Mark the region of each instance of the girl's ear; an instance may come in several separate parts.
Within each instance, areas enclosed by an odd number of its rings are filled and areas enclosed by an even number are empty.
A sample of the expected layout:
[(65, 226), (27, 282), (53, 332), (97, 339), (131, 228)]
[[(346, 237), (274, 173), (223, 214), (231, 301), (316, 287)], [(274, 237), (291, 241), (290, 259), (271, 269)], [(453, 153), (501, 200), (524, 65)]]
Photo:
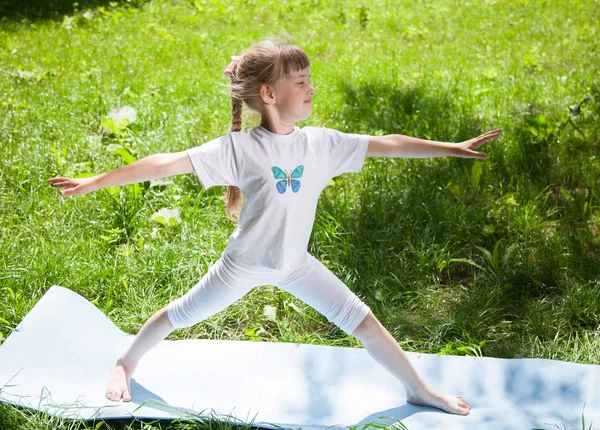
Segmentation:
[(274, 104), (275, 102), (275, 95), (273, 90), (274, 90), (272, 86), (268, 84), (265, 84), (261, 86), (260, 90), (260, 94), (262, 101), (266, 104)]

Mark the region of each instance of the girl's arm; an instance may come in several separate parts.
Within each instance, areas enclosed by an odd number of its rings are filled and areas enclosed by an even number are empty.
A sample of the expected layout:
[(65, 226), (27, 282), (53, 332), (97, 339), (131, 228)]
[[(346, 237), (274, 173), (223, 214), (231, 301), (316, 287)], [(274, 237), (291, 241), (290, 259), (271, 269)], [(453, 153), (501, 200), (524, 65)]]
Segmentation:
[(186, 151), (176, 153), (156, 154), (145, 157), (130, 164), (114, 170), (89, 178), (71, 178), (57, 177), (46, 180), (54, 187), (67, 188), (66, 190), (60, 192), (61, 196), (82, 195), (100, 189), (107, 186), (115, 186), (136, 183), (169, 176), (189, 173), (193, 173), (193, 166)]
[(453, 156), (465, 158), (487, 158), (487, 154), (474, 151), (479, 146), (488, 141), (492, 141), (501, 133), (502, 129), (498, 129), (461, 143), (449, 143), (425, 140), (408, 136), (396, 134), (381, 136), (370, 136), (366, 156), (367, 157), (426, 158), (432, 157)]

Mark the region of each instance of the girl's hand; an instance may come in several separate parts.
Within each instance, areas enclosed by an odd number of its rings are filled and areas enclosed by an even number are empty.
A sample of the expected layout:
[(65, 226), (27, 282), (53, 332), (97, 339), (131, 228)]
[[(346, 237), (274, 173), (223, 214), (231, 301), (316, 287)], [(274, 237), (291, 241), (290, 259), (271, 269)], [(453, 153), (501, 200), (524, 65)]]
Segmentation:
[(57, 177), (46, 180), (54, 187), (66, 188), (66, 190), (60, 191), (60, 196), (66, 196), (81, 195), (94, 191), (99, 188), (94, 185), (95, 177), (85, 178), (72, 178)]
[(479, 136), (457, 144), (455, 156), (463, 158), (480, 158), (484, 159), (487, 158), (487, 154), (481, 152), (473, 151), (480, 146), (485, 142), (492, 141), (501, 133), (502, 129), (496, 129), (498, 130), (491, 131)]

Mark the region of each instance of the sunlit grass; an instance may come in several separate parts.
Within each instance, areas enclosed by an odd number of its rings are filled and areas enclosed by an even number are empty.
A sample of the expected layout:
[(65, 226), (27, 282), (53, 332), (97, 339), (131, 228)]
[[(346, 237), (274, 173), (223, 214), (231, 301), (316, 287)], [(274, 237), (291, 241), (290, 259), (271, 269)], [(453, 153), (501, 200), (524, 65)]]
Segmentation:
[[(287, 30), (310, 56), (315, 94), (313, 116), (298, 125), (320, 125), (351, 132), (375, 134), (397, 133), (454, 143), (502, 127), (502, 138), (480, 149), (490, 155), (486, 161), (451, 158), (423, 159), (367, 159), (361, 173), (338, 177), (321, 195), (309, 250), (361, 297), (406, 350), (441, 354), (547, 358), (582, 363), (600, 363), (599, 190), (600, 92), (598, 78), (598, 7), (594, 1), (430, 2), (369, 2), (362, 6), (344, 1), (222, 2), (192, 1), (119, 2), (81, 1), (75, 12), (68, 2), (37, 14), (22, 6), (0, 21), (0, 243), (0, 336), (6, 338), (52, 284), (72, 289), (94, 303), (118, 326), (133, 335), (156, 310), (185, 293), (220, 255), (234, 226), (225, 216), (222, 186), (204, 190), (194, 175), (174, 177), (165, 182), (102, 190), (85, 196), (64, 199), (44, 181), (51, 177), (103, 172), (152, 153), (179, 151), (228, 132), (231, 120), (223, 70), (231, 57), (269, 34)], [(305, 343), (358, 347), (362, 346), (300, 300), (270, 285), (254, 290), (226, 310), (193, 327), (173, 332), (168, 339), (201, 338)], [(49, 417), (0, 405), (0, 428), (70, 428)], [(109, 112), (124, 105), (135, 108), (136, 120), (121, 130), (110, 130)], [(258, 118), (246, 111), (243, 128), (255, 126)], [(157, 213), (180, 209), (172, 222)]]

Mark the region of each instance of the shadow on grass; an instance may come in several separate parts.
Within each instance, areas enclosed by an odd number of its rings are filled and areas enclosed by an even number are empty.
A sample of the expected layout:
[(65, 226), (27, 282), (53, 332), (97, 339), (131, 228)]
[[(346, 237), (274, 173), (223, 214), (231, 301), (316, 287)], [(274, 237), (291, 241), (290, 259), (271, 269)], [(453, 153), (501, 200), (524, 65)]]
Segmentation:
[[(76, 9), (80, 11), (87, 9), (94, 9), (98, 7), (109, 7), (109, 3), (115, 3), (122, 6), (131, 6), (138, 7), (146, 3), (149, 0), (133, 0), (129, 1), (125, 0), (0, 0), (0, 19), (6, 19), (15, 21), (19, 21), (25, 18), (32, 22), (48, 20), (62, 20), (64, 15), (72, 15)], [(72, 4), (78, 3), (76, 7)]]
[[(396, 315), (389, 315), (389, 326), (402, 325), (403, 337), (408, 333), (423, 338), (433, 338), (442, 343), (459, 339), (488, 339), (491, 329), (509, 321), (534, 313), (533, 305), (550, 297), (566, 300), (564, 269), (576, 271), (579, 279), (592, 280), (598, 273), (593, 250), (599, 247), (588, 230), (558, 232), (566, 241), (555, 240), (551, 247), (535, 237), (529, 237), (515, 225), (525, 219), (523, 206), (549, 187), (561, 175), (550, 156), (560, 130), (552, 126), (559, 118), (537, 112), (516, 113), (510, 127), (504, 124), (485, 125), (466, 107), (457, 104), (450, 93), (431, 92), (427, 87), (407, 87), (385, 83), (352, 84), (341, 83), (346, 102), (337, 114), (340, 123), (351, 124), (352, 132), (371, 134), (400, 134), (446, 142), (460, 142), (497, 128), (503, 128), (502, 138), (478, 148), (489, 155), (486, 160), (454, 158), (412, 159), (367, 158), (361, 176), (346, 176), (340, 185), (328, 188), (319, 210), (330, 214), (349, 230), (344, 263), (359, 270), (360, 276), (378, 278), (373, 280), (361, 278), (363, 285), (394, 283), (388, 292), (383, 285), (386, 314), (397, 306)], [(450, 296), (442, 314), (418, 315), (406, 316), (407, 301), (419, 300), (425, 286), (440, 282), (439, 257), (473, 259), (487, 271), (477, 270), (465, 262), (446, 268), (446, 277), (437, 291)], [(500, 240), (505, 248), (514, 243), (518, 247), (503, 265), (496, 267), (486, 262), (477, 246), (492, 251)], [(515, 341), (493, 349), (506, 357), (517, 356), (522, 352), (522, 335), (527, 329), (527, 322), (512, 328)], [(491, 220), (489, 212), (498, 199), (513, 194), (521, 206), (513, 206)], [(359, 196), (355, 208), (340, 207), (342, 191), (349, 184)], [(536, 251), (537, 263), (527, 265), (532, 251)], [(375, 310), (381, 299), (366, 297)], [(409, 272), (423, 279), (407, 279), (402, 273)], [(563, 219), (568, 221), (573, 212), (563, 212)], [(495, 231), (484, 231), (489, 223), (495, 227)], [(427, 326), (431, 322), (437, 334)], [(590, 204), (599, 203), (597, 196)], [(542, 219), (548, 214), (541, 209)], [(375, 293), (364, 290), (366, 296)]]
[(109, 430), (163, 429), (163, 430), (196, 429), (200, 430), (209, 429), (236, 430), (259, 430), (267, 428), (258, 426), (253, 423), (241, 424), (236, 424), (234, 419), (221, 418), (213, 412), (203, 415), (192, 413), (178, 419), (141, 418), (136, 417), (128, 418), (113, 418), (90, 420), (74, 420), (52, 416), (44, 412), (22, 406), (4, 403), (0, 403), (0, 429), (5, 430), (19, 430), (31, 426), (32, 422), (38, 423), (43, 428), (95, 429), (99, 428)]

